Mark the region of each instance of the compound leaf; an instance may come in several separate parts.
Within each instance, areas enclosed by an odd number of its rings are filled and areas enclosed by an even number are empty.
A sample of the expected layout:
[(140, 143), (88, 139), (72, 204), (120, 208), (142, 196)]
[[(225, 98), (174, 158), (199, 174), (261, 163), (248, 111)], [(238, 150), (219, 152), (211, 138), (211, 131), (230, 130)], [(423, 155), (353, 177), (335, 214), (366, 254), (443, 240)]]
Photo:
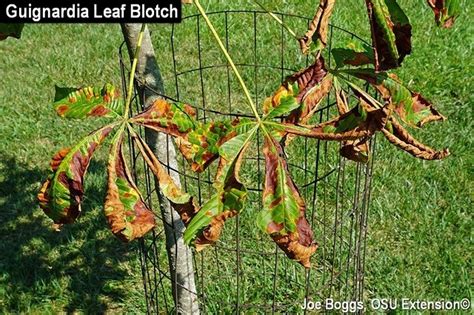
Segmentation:
[(60, 87), (56, 86), (56, 92), (53, 106), (59, 116), (65, 118), (71, 118), (82, 119), (90, 116), (105, 117), (118, 117), (122, 114), (123, 106), (123, 100), (120, 95), (120, 91), (111, 84), (105, 84), (103, 88), (95, 87), (76, 88)]
[(83, 180), (93, 154), (98, 147), (112, 130), (112, 126), (106, 126), (90, 134), (79, 142), (77, 145), (70, 149), (63, 149), (53, 156), (51, 163), (51, 168), (53, 173), (42, 186), (38, 195), (38, 199), (41, 207), (48, 216), (57, 224), (73, 223), (81, 211), (81, 204), (84, 192)]
[(310, 268), (310, 257), (316, 250), (317, 246), (313, 241), (312, 231), (305, 217), (306, 208), (303, 200), (300, 194), (290, 175), (282, 147), (279, 142), (270, 136), (266, 136), (263, 151), (265, 158), (265, 180), (263, 196), (263, 203), (264, 209), (260, 214), (257, 223), (262, 230), (269, 234), (272, 238), (285, 253), (288, 257), (297, 261), (307, 268)]
[(104, 208), (105, 215), (111, 230), (113, 234), (123, 241), (128, 242), (143, 236), (155, 226), (155, 220), (153, 212), (147, 206), (134, 182), (127, 166), (125, 158), (122, 149), (123, 134), (119, 132), (116, 136), (110, 151), (108, 163), (108, 185), (106, 198)]

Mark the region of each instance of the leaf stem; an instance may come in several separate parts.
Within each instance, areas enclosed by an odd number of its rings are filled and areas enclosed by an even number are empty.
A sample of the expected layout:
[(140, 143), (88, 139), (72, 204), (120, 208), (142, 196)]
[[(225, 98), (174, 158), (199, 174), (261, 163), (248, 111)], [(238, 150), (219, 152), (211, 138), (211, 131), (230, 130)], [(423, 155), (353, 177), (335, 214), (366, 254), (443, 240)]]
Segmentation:
[(287, 25), (276, 15), (269, 10), (258, 1), (257, 0), (253, 0), (254, 2), (268, 14), (286, 29), (295, 39), (299, 40), (299, 38), (293, 30)]
[(137, 43), (134, 54), (131, 68), (129, 78), (129, 82), (127, 90), (127, 96), (125, 105), (125, 109), (123, 117), (124, 119), (128, 119), (128, 116), (132, 97), (135, 75), (135, 74), (138, 62), (138, 58), (141, 48), (143, 38), (146, 27), (146, 23), (143, 23), (138, 37)]
[(194, 0), (194, 3), (210, 29), (219, 46), (229, 63), (241, 86), (250, 105), (253, 112), (258, 123), (261, 124), (262, 121), (260, 117), (247, 87), (228, 52), (221, 40), (215, 29), (198, 0)]

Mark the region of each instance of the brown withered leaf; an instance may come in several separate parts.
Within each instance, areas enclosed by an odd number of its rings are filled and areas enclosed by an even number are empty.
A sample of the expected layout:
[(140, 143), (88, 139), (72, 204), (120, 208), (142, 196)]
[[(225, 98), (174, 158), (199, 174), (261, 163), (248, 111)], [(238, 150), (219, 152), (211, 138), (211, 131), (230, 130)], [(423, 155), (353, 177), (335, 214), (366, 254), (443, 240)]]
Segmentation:
[(432, 121), (444, 120), (446, 119), (431, 103), (418, 93), (412, 91), (405, 86), (395, 74), (387, 73), (376, 73), (372, 70), (368, 69), (354, 69), (346, 71), (349, 74), (364, 80), (373, 85), (385, 101), (391, 102), (395, 111), (404, 122), (412, 126), (422, 127), (425, 124)]
[(296, 96), (296, 102), (302, 105), (293, 111), (286, 120), (286, 122), (306, 124), (310, 120), (320, 103), (330, 92), (332, 85), (332, 75), (328, 74), (323, 57), (319, 56), (311, 66), (287, 78), (283, 86), (298, 83), (298, 93)]
[[(342, 141), (341, 145), (340, 154), (347, 159), (362, 163), (368, 163), (370, 150), (368, 143), (368, 136), (360, 139), (354, 140)], [(349, 111), (348, 101), (346, 95), (344, 91), (340, 86), (336, 78), (335, 77), (334, 81), (336, 100), (336, 104), (338, 109), (339, 115), (343, 115)]]
[(329, 22), (333, 9), (336, 0), (320, 0), (319, 5), (317, 9), (314, 17), (309, 26), (308, 30), (303, 37), (299, 39), (300, 47), (303, 54), (306, 54), (312, 50), (311, 48), (312, 44), (315, 46), (315, 50), (320, 50), (327, 46), (327, 35)]
[(338, 141), (351, 140), (355, 140), (366, 137), (372, 136), (375, 132), (380, 130), (384, 127), (390, 112), (387, 107), (379, 108), (375, 109), (370, 106), (361, 98), (358, 105), (350, 111), (331, 120), (314, 126), (308, 126), (283, 123), (282, 126), (287, 133), (297, 135), (324, 140), (333, 140)]
[(442, 159), (446, 157), (450, 154), (448, 149), (437, 151), (423, 144), (417, 140), (393, 117), (391, 117), (385, 128), (382, 131), (382, 132), (388, 141), (393, 144), (397, 147), (407, 152), (415, 157), (426, 160), (437, 160)]
[(134, 182), (126, 164), (124, 155), (122, 149), (122, 143), (123, 135), (118, 135), (114, 140), (109, 156), (108, 167), (108, 186), (104, 209), (107, 220), (113, 234), (123, 241), (128, 242), (144, 236), (148, 232), (155, 226), (155, 218), (153, 213), (145, 203), (139, 191)]
[(183, 222), (187, 225), (198, 209), (196, 202), (189, 194), (183, 192), (163, 166), (143, 139), (137, 134), (133, 134), (133, 139), (140, 151), (146, 162), (155, 176), (157, 177), (160, 189), (163, 194), (170, 202), (173, 207), (179, 214)]
[(374, 49), (375, 65), (376, 71), (383, 71), (398, 67), (401, 63), (406, 55), (411, 54), (411, 26), (407, 17), (395, 0), (366, 0), (367, 9), (371, 26), (372, 38), (372, 44)]

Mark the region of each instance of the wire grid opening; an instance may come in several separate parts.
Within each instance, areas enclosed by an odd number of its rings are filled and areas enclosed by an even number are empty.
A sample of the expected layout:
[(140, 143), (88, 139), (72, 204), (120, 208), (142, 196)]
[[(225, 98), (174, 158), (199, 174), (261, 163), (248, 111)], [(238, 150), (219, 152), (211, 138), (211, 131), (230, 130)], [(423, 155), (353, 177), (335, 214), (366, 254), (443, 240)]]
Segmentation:
[[(256, 227), (255, 218), (262, 209), (262, 188), (264, 176), (264, 158), (262, 154), (262, 136), (258, 135), (254, 145), (248, 149), (241, 176), (249, 192), (247, 205), (240, 215), (227, 221), (220, 240), (214, 246), (194, 255), (194, 263), (197, 292), (201, 312), (206, 313), (272, 313), (276, 312), (301, 313), (304, 301), (322, 301), (328, 297), (338, 300), (362, 300), (364, 295), (365, 244), (375, 141), (370, 142), (372, 157), (368, 164), (360, 164), (342, 158), (339, 154), (340, 143), (298, 138), (285, 148), (291, 173), (306, 203), (308, 219), (320, 248), (311, 259), (312, 267), (307, 270), (287, 257), (272, 241), (270, 237)], [(158, 28), (152, 36), (165, 84), (166, 98), (191, 104), (196, 108), (198, 119), (204, 122), (237, 117), (252, 117), (242, 91), (228, 64), (217, 47), (203, 19), (197, 14), (185, 18), (181, 24)], [(287, 76), (308, 65), (314, 60), (301, 56), (296, 41), (285, 30), (263, 11), (238, 10), (208, 13), (235, 62), (260, 111), (264, 99), (272, 94)], [(172, 291), (173, 282), (170, 275), (162, 221), (158, 220), (158, 226), (147, 238), (140, 240), (140, 254), (147, 309), (148, 313), (175, 313)], [(212, 179), (215, 173), (215, 164), (199, 175), (192, 172), (184, 159), (179, 155), (179, 172), (184, 190), (197, 197), (200, 205), (213, 194)], [(130, 144), (130, 159), (137, 183), (146, 196), (146, 200), (158, 216), (159, 207), (151, 173), (135, 148)], [(353, 33), (331, 25), (329, 31), (328, 52), (334, 43), (344, 44), (349, 40), (364, 41)], [(312, 123), (325, 121), (337, 115), (335, 101), (332, 95), (320, 107), (314, 116)], [(304, 17), (281, 13), (276, 13), (283, 21), (294, 29), (305, 30), (310, 20)], [(123, 58), (121, 48), (121, 64), (124, 92), (128, 76), (128, 59)], [(143, 110), (135, 93), (134, 98), (135, 112)], [(325, 59), (327, 67), (331, 67), (333, 60), (326, 52)], [(347, 90), (352, 106), (357, 100)]]

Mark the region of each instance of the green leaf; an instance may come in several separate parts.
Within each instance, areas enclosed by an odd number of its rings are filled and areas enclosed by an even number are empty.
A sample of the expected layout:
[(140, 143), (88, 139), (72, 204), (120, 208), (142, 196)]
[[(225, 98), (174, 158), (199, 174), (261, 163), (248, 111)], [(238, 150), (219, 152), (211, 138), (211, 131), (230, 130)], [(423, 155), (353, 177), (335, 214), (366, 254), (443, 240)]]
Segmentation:
[(457, 17), (461, 11), (461, 0), (428, 0), (427, 2), (433, 10), (435, 14), (435, 20), (438, 25), (447, 28), (452, 27)]
[(239, 173), (244, 153), (248, 145), (258, 128), (255, 122), (249, 122), (237, 129), (242, 132), (226, 142), (219, 149), (220, 159), (214, 183), (217, 193), (207, 202), (203, 206), (193, 218), (187, 227), (184, 238), (188, 244), (193, 243), (198, 251), (209, 245), (214, 244), (220, 236), (224, 224), (226, 220), (238, 214), (244, 207), (247, 196), (247, 191), (244, 185), (240, 182)]
[(56, 86), (56, 92), (53, 105), (57, 113), (61, 117), (71, 119), (71, 118), (82, 119), (90, 116), (107, 117), (118, 117), (121, 115), (123, 108), (123, 100), (120, 95), (120, 91), (110, 84), (105, 84), (103, 88), (95, 87), (78, 88), (60, 87)]
[(287, 115), (294, 110), (300, 107), (300, 105), (297, 101), (296, 99), (297, 98), (292, 95), (285, 95), (280, 98), (280, 103), (269, 112), (269, 113), (263, 118), (267, 120), (272, 119), (279, 116), (285, 116)]
[(406, 55), (410, 54), (411, 50), (411, 26), (407, 17), (396, 1), (397, 0), (367, 0), (366, 2), (371, 24), (372, 37), (374, 50), (376, 72), (398, 67)]
[(24, 26), (24, 23), (0, 23), (0, 41), (5, 39), (8, 37), (13, 37), (19, 39), (21, 38), (21, 34)]
[(112, 233), (120, 239), (126, 242), (142, 237), (155, 226), (155, 220), (153, 212), (148, 208), (132, 178), (126, 163), (126, 159), (122, 151), (123, 133), (121, 130), (114, 138), (112, 146), (109, 154), (108, 167), (108, 186), (104, 209), (105, 214)]
[(51, 166), (53, 173), (42, 186), (38, 195), (38, 199), (41, 207), (48, 216), (57, 224), (72, 223), (77, 218), (81, 211), (81, 204), (84, 192), (84, 187), (83, 185), (84, 177), (93, 154), (98, 147), (112, 130), (112, 126), (106, 126), (92, 133), (83, 139), (71, 149), (64, 149), (59, 151), (53, 158), (51, 162)]
[(290, 175), (287, 163), (285, 159), (283, 149), (279, 142), (267, 135), (265, 141), (263, 151), (265, 158), (265, 181), (263, 195), (263, 204), (264, 208), (257, 220), (257, 224), (264, 232), (268, 233), (284, 252), (291, 258), (296, 260), (306, 267), (310, 267), (310, 257), (315, 251), (317, 246), (313, 243), (312, 236), (312, 231), (305, 217), (306, 208), (303, 200), (300, 194)]
[(331, 51), (332, 54), (336, 63), (336, 68), (340, 68), (348, 65), (355, 66), (359, 66), (369, 64), (374, 64), (374, 54), (371, 46), (365, 44), (359, 41), (352, 40), (347, 43), (345, 47), (337, 48), (333, 48)]

